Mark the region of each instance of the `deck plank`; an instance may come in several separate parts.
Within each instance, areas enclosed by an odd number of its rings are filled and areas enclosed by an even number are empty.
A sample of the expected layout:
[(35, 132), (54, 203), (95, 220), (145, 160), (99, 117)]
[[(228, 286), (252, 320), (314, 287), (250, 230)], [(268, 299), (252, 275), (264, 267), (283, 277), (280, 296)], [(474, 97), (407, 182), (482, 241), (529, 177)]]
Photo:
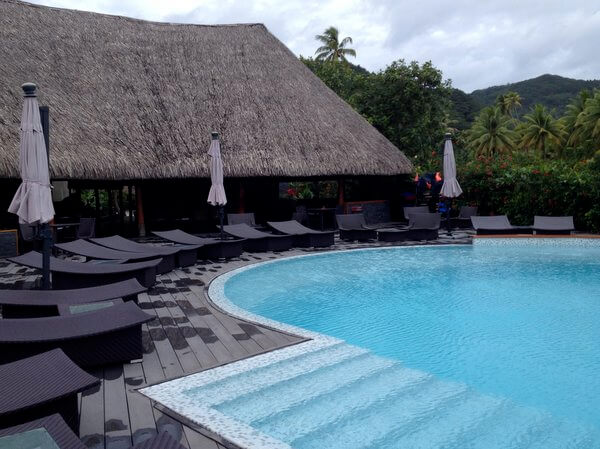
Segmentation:
[[(200, 363), (191, 349), (181, 329), (172, 314), (171, 309), (179, 308), (171, 293), (160, 293), (159, 298), (153, 301), (155, 311), (165, 333), (167, 338), (171, 344), (184, 371), (185, 372), (191, 372), (198, 371), (201, 367)], [(172, 289), (168, 283), (166, 289)]]
[[(234, 358), (232, 355), (222, 342), (214, 335), (213, 331), (209, 328), (196, 309), (206, 308), (199, 301), (192, 291), (183, 293), (189, 303), (195, 308), (191, 309), (180, 308), (185, 314), (188, 319), (195, 329), (198, 335), (214, 357), (218, 363), (223, 363), (230, 362)], [(207, 309), (206, 311), (202, 311), (202, 313), (210, 313)]]
[[(104, 449), (104, 393), (103, 389), (104, 381), (99, 386), (93, 387), (82, 392), (81, 398), (80, 421), (79, 435), (85, 446), (91, 449)], [(93, 376), (103, 379), (103, 369), (97, 369), (90, 372)]]
[(135, 391), (135, 388), (139, 388), (145, 384), (143, 367), (139, 362), (132, 364), (125, 364), (123, 367), (126, 390), (126, 397), (130, 420), (132, 442), (134, 445), (144, 441), (156, 435), (156, 424), (152, 410), (152, 405), (150, 399)]
[(165, 431), (169, 433), (172, 437), (186, 448), (189, 449), (196, 449), (193, 447), (191, 447), (187, 440), (182, 424), (173, 418), (154, 407), (152, 410), (155, 419), (158, 432)]
[[(217, 359), (197, 332), (196, 329), (186, 314), (186, 311), (196, 314), (195, 309), (187, 296), (184, 294), (190, 291), (189, 288), (179, 286), (176, 292), (171, 292), (171, 296), (177, 305), (177, 307), (169, 307), (168, 310), (177, 326), (180, 328), (190, 349), (195, 355), (202, 369), (218, 365)], [(176, 283), (183, 278), (172, 272), (169, 279)]]
[(191, 449), (218, 449), (219, 447), (218, 443), (211, 439), (193, 430), (186, 426), (183, 426), (183, 429)]
[(104, 418), (105, 432), (105, 449), (128, 449), (131, 445), (131, 433), (125, 388), (125, 384), (122, 365), (112, 365), (105, 368), (104, 373), (104, 392), (105, 414)]
[(147, 313), (155, 315), (156, 319), (147, 323), (148, 329), (166, 378), (172, 378), (182, 376), (185, 372), (171, 344), (154, 308), (154, 301), (160, 300), (158, 295), (149, 295), (145, 293), (139, 295), (139, 302), (145, 306), (144, 309)]

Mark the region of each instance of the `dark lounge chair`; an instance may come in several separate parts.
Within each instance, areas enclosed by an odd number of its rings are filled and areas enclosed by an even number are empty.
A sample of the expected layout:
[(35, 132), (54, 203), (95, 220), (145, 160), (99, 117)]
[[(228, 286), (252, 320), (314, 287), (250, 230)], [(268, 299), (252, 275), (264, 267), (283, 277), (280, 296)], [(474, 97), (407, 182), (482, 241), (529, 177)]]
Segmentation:
[(156, 254), (163, 258), (162, 265), (159, 270), (159, 274), (171, 271), (176, 267), (184, 267), (194, 265), (197, 260), (197, 246), (158, 246), (143, 244), (116, 235), (110, 237), (96, 238), (90, 239), (93, 243), (117, 250), (139, 253), (152, 254)]
[(367, 225), (363, 214), (344, 214), (340, 215), (336, 215), (336, 219), (340, 233), (340, 237), (342, 240), (353, 241), (357, 240), (360, 241), (365, 241), (377, 238), (377, 233), (376, 229), (372, 228)]
[(254, 213), (235, 213), (233, 214), (227, 214), (227, 221), (228, 225), (242, 224), (246, 224), (255, 228), (256, 224), (255, 217)]
[(224, 226), (224, 231), (232, 236), (245, 239), (243, 243), (245, 250), (250, 252), (281, 251), (287, 250), (291, 248), (293, 243), (293, 237), (285, 235), (276, 235), (263, 232), (255, 229), (246, 224), (237, 224), (235, 225), (228, 225)]
[(134, 278), (119, 282), (94, 287), (65, 290), (0, 290), (0, 304), (2, 308), (2, 314), (4, 318), (19, 318), (58, 315), (58, 304), (71, 305), (98, 302), (119, 298), (125, 301), (133, 301), (137, 303), (137, 297), (139, 293), (145, 292), (147, 288), (143, 286)]
[(153, 319), (151, 315), (144, 312), (133, 302), (127, 302), (93, 311), (73, 314), (65, 316), (0, 320), (0, 363), (6, 363), (56, 348), (62, 349), (74, 362), (83, 367), (95, 366), (138, 359), (142, 357), (141, 325)]
[[(23, 437), (28, 437), (28, 441), (32, 442), (31, 440), (37, 437), (37, 444), (48, 441), (41, 438), (49, 437), (59, 449), (88, 449), (71, 429), (67, 425), (60, 414), (53, 414), (42, 418), (2, 430), (0, 430), (0, 447), (4, 447), (2, 442), (15, 445), (7, 447), (21, 447), (16, 445), (19, 439)], [(133, 446), (131, 449), (183, 449), (183, 446), (176, 441), (165, 431), (161, 431), (156, 435), (141, 442)], [(32, 431), (37, 433), (34, 435), (25, 435)], [(41, 448), (48, 446), (34, 446)]]
[(91, 238), (95, 237), (95, 226), (96, 218), (81, 218), (77, 231), (76, 235), (78, 239), (82, 239)]
[[(98, 286), (122, 281), (134, 278), (145, 287), (150, 288), (156, 283), (156, 266), (160, 263), (160, 259), (126, 264), (93, 264), (76, 262), (50, 257), (50, 270), (52, 274), (52, 286), (56, 289), (71, 289)], [(42, 254), (32, 251), (20, 256), (7, 259), (17, 264), (42, 270)]]
[(213, 238), (202, 238), (185, 232), (175, 228), (174, 230), (153, 232), (153, 234), (166, 240), (175, 243), (185, 245), (198, 245), (198, 259), (215, 259), (239, 257), (243, 250), (243, 239), (228, 239), (224, 240)]
[(293, 236), (293, 247), (327, 247), (334, 244), (334, 231), (317, 231), (307, 227), (294, 220), (289, 221), (275, 222), (267, 222), (268, 225), (276, 231), (286, 235), (290, 235)]
[(458, 217), (451, 219), (451, 225), (461, 228), (471, 228), (472, 226), (471, 217), (477, 215), (477, 210), (478, 210), (477, 206), (461, 206)]
[[(119, 250), (114, 249), (99, 245), (82, 239), (78, 239), (67, 243), (59, 243), (54, 245), (55, 247), (72, 254), (86, 257), (87, 260), (117, 260), (123, 262), (134, 262), (145, 261), (163, 257), (157, 253), (143, 253)], [(162, 274), (160, 270), (161, 264), (157, 266), (157, 273)]]
[(44, 445), (48, 438), (60, 449), (88, 449), (76, 435), (59, 414), (53, 414), (48, 416), (2, 430), (0, 430), (0, 447), (15, 448), (32, 446), (18, 446), (17, 444), (25, 439), (36, 447), (41, 449), (49, 446)]
[(571, 234), (575, 229), (572, 216), (535, 216), (534, 219), (533, 229), (536, 234), (547, 234), (545, 235), (553, 234), (557, 235), (560, 234)]
[(515, 226), (511, 225), (506, 215), (502, 215), (498, 216), (471, 216), (471, 220), (473, 227), (477, 232), (477, 235), (491, 235), (514, 234), (531, 234), (533, 230), (530, 226)]
[(396, 229), (378, 229), (378, 237), (379, 241), (392, 242), (411, 240), (434, 240), (438, 238), (441, 219), (440, 214), (436, 213), (412, 213), (410, 216), (408, 229), (404, 230)]
[(427, 206), (416, 206), (410, 207), (408, 206), (403, 208), (404, 215), (405, 221), (409, 221), (411, 213), (412, 214), (419, 213), (421, 214), (426, 213), (430, 213), (429, 207)]
[(60, 414), (64, 420), (74, 431), (78, 433), (78, 406), (77, 393), (100, 384), (100, 380), (79, 368), (60, 348), (49, 351), (25, 358), (0, 366), (0, 428), (5, 428), (56, 413)]

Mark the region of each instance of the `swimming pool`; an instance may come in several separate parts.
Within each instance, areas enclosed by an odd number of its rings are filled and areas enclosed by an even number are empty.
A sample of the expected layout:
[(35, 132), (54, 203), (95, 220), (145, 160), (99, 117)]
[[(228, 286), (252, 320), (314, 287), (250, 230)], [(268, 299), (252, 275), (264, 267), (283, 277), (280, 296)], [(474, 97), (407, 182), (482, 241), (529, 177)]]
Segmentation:
[(600, 323), (600, 246), (597, 241), (534, 239), (520, 240), (488, 239), (474, 245), (400, 248), (329, 253), (262, 264), (230, 274), (211, 285), (211, 291), (224, 303), (276, 321), (307, 329), (313, 341), (263, 356), (147, 389), (145, 393), (199, 422), (213, 419), (225, 433), (247, 436), (248, 447), (343, 448), (437, 448), (600, 447)]

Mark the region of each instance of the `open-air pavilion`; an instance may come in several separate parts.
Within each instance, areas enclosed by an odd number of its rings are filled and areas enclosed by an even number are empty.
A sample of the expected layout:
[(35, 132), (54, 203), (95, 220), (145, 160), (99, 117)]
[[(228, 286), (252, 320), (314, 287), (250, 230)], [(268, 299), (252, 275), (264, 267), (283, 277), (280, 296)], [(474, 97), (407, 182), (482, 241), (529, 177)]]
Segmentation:
[[(386, 200), (384, 214), (400, 199), (401, 184), (413, 167), (405, 155), (320, 81), (296, 56), (261, 24), (199, 25), (147, 22), (129, 18), (38, 6), (11, 0), (0, 0), (0, 25), (2, 72), (2, 88), (0, 92), (0, 207), (4, 212), (18, 183), (18, 149), (21, 84), (30, 80), (38, 85), (39, 101), (50, 108), (50, 155), (51, 177), (55, 185), (57, 217), (96, 216), (106, 232), (138, 233), (142, 221), (148, 231), (177, 226), (194, 231), (214, 229), (214, 211), (205, 203), (210, 183), (208, 148), (213, 130), (220, 134), (229, 212), (255, 211), (261, 220), (289, 219), (296, 202), (286, 197), (286, 181), (328, 181), (315, 188), (315, 198), (306, 204), (310, 207), (346, 207), (350, 201)], [(13, 217), (3, 213), (0, 228), (14, 227)]]

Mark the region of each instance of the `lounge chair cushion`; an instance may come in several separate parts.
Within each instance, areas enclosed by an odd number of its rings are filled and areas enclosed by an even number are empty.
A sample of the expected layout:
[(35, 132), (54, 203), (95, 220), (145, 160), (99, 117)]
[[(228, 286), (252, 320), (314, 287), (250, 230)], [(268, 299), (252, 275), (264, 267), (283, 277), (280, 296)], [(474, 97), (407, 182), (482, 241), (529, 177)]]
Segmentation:
[(574, 224), (572, 216), (535, 216), (533, 228), (536, 230), (557, 231), (571, 231), (575, 230)]
[(72, 362), (61, 349), (55, 349), (50, 351), (9, 363), (0, 366), (0, 424), (3, 420), (3, 416), (20, 411), (71, 395), (99, 384), (100, 380), (84, 371)]

